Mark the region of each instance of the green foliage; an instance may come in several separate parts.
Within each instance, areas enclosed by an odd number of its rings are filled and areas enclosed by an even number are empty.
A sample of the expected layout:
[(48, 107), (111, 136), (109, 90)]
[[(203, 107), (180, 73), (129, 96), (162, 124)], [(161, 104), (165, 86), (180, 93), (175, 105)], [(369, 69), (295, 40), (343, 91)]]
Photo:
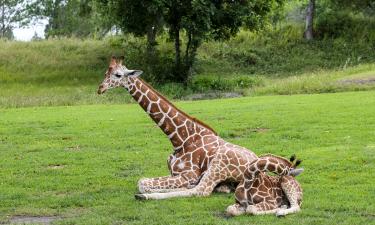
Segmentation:
[(10, 39), (10, 40), (14, 38), (13, 34), (13, 30), (16, 26), (20, 26), (24, 25), (25, 22), (26, 24), (27, 19), (24, 8), (25, 1), (21, 0), (1, 0), (0, 3), (0, 39), (4, 38), (5, 39)]
[(17, 215), (36, 216), (56, 216), (60, 218), (52, 223), (61, 224), (183, 224), (189, 225), (204, 224), (232, 225), (249, 224), (318, 224), (331, 224), (348, 225), (373, 223), (374, 202), (375, 144), (374, 125), (375, 91), (353, 93), (260, 97), (184, 102), (176, 103), (181, 109), (211, 125), (226, 140), (253, 150), (258, 155), (270, 153), (288, 157), (294, 153), (302, 159), (305, 172), (297, 177), (304, 191), (302, 211), (279, 219), (273, 215), (226, 217), (225, 208), (236, 201), (233, 194), (214, 194), (208, 197), (170, 199), (159, 201), (138, 201), (133, 197), (137, 190), (137, 181), (143, 177), (153, 177), (169, 175), (166, 160), (173, 150), (167, 138), (137, 104), (60, 107), (39, 107), (16, 109), (0, 109), (0, 178), (0, 223), (9, 224), (12, 217)]
[(96, 37), (94, 38), (102, 37), (110, 30), (111, 26), (105, 19), (106, 17), (99, 16), (96, 6), (89, 0), (36, 0), (27, 5), (26, 9), (30, 18), (43, 19), (47, 19), (48, 23), (45, 29), (46, 37)]
[(197, 76), (192, 79), (189, 85), (194, 91), (198, 92), (217, 91), (232, 91), (242, 89), (246, 89), (261, 85), (262, 81), (259, 77), (243, 76), (236, 76), (232, 78), (225, 78), (218, 76)]
[[(303, 28), (292, 26), (284, 26), (279, 29), (255, 33), (242, 30), (236, 37), (226, 41), (210, 41), (203, 44), (198, 50), (196, 63), (193, 69), (193, 74), (188, 81), (186, 86), (171, 82), (173, 78), (173, 47), (166, 36), (159, 36), (157, 49), (159, 55), (151, 66), (144, 55), (147, 50), (147, 40), (130, 35), (113, 37), (109, 37), (103, 40), (53, 39), (26, 43), (18, 42), (0, 41), (0, 107), (14, 107), (48, 105), (68, 105), (110, 103), (129, 103), (132, 99), (122, 90), (114, 90), (103, 96), (98, 97), (95, 93), (107, 67), (111, 55), (125, 55), (125, 63), (128, 68), (144, 70), (143, 78), (169, 97), (187, 99), (226, 96), (224, 92), (231, 92), (235, 97), (239, 94), (254, 95), (333, 92), (353, 90), (367, 90), (375, 88), (375, 83), (371, 81), (374, 70), (375, 54), (374, 47), (365, 41), (344, 38), (315, 40), (309, 43), (301, 40), (300, 35)], [(341, 82), (337, 81), (355, 73), (370, 72), (369, 77), (363, 78), (365, 81), (358, 80)], [(339, 77), (330, 75), (340, 73)], [(216, 96), (206, 96), (205, 93), (211, 94)]]
[(316, 27), (316, 31), (317, 37), (322, 38), (345, 38), (351, 40), (361, 40), (368, 43), (375, 43), (375, 18), (371, 18), (355, 15), (347, 11), (336, 12), (334, 11), (330, 11), (320, 15), (317, 20)]
[[(227, 39), (236, 34), (241, 26), (254, 30), (262, 26), (268, 13), (274, 9), (280, 4), (281, 0), (261, 1), (231, 1), (193, 0), (169, 0), (165, 1), (155, 0), (146, 2), (133, 0), (119, 1), (95, 0), (102, 7), (102, 13), (110, 17), (114, 24), (118, 24), (124, 32), (130, 32), (138, 36), (147, 35), (148, 43), (147, 53), (145, 57), (149, 64), (155, 64), (150, 60), (157, 58), (158, 54), (155, 49), (156, 41), (155, 37), (158, 31), (164, 27), (168, 28), (169, 38), (174, 41), (174, 49), (175, 53), (173, 71), (173, 79), (178, 82), (187, 83), (196, 55), (196, 51), (202, 42), (211, 38), (218, 40)], [(181, 50), (181, 37), (185, 37), (185, 49)]]

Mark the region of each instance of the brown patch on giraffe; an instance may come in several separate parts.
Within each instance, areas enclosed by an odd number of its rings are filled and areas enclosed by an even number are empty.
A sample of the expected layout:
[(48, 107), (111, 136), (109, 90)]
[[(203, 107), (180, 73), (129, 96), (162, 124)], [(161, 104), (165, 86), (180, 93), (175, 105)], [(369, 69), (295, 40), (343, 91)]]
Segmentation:
[(203, 130), (201, 133), (202, 136), (209, 135), (212, 133), (208, 130)]
[(158, 100), (158, 96), (154, 93), (150, 91), (147, 93), (148, 98), (152, 101), (156, 102)]
[(250, 189), (252, 185), (252, 182), (246, 181), (244, 183), (244, 188), (246, 189)]
[(240, 200), (245, 198), (245, 189), (242, 187), (237, 187), (236, 192), (235, 190), (235, 195), (236, 199)]
[(141, 107), (145, 110), (147, 110), (147, 108), (150, 103), (147, 97), (143, 95), (142, 101), (140, 103)]
[(218, 144), (216, 143), (212, 143), (210, 144), (206, 144), (204, 145), (205, 149), (213, 149), (218, 147)]
[[(172, 118), (176, 116), (177, 112), (176, 110), (172, 109), (172, 111), (171, 109), (168, 115), (168, 116)], [(177, 124), (176, 123), (176, 125), (177, 125)]]
[(216, 137), (212, 136), (204, 136), (203, 138), (203, 142), (209, 144), (207, 143), (212, 143), (216, 141), (218, 139)]
[(164, 131), (165, 133), (170, 134), (174, 131), (175, 128), (172, 122), (169, 118), (165, 118), (164, 121), (164, 122), (161, 126), (161, 127)]
[(173, 108), (174, 108), (180, 113), (184, 116), (190, 119), (195, 121), (197, 123), (203, 127), (204, 127), (209, 130), (214, 134), (217, 135), (217, 133), (209, 126), (203, 122), (198, 119), (192, 117), (188, 115), (184, 112), (180, 110), (177, 109), (177, 107), (162, 95), (158, 92), (146, 82), (140, 78), (135, 78), (141, 81), (146, 86), (157, 95), (159, 96), (159, 98), (163, 100)]
[(183, 127), (179, 127), (178, 130), (179, 135), (183, 138), (187, 138), (189, 136), (187, 130), (185, 126), (181, 126)]
[(135, 85), (131, 85), (130, 87), (129, 85), (129, 92), (131, 95), (137, 90)]
[[(173, 120), (176, 126), (179, 126), (183, 124), (184, 120), (178, 116), (178, 117), (173, 118)], [(191, 121), (186, 121), (189, 122)], [(173, 109), (172, 111), (174, 111)]]
[(260, 185), (260, 183), (259, 179), (255, 179), (254, 183), (253, 181), (253, 186), (256, 187)]
[(195, 132), (194, 128), (194, 124), (190, 121), (188, 121), (190, 120), (186, 121), (186, 126), (188, 130), (189, 135), (193, 135)]
[(269, 166), (268, 164), (268, 169), (271, 173), (272, 172), (276, 171), (276, 168), (274, 164), (270, 164)]
[(229, 164), (227, 168), (230, 173), (234, 173), (237, 169), (237, 167), (232, 164)]
[(161, 113), (156, 113), (152, 115), (152, 118), (156, 123), (162, 119), (164, 115)]
[(198, 149), (192, 153), (192, 163), (195, 164), (199, 164), (197, 165), (201, 164), (202, 161), (205, 157), (205, 153), (202, 148), (200, 148)]
[(134, 98), (137, 99), (139, 99), (142, 94), (138, 91), (136, 92), (135, 93)]
[(203, 145), (202, 139), (200, 135), (196, 134), (198, 135), (194, 135), (193, 138), (194, 143), (196, 147), (202, 147)]
[(170, 107), (170, 106), (163, 102), (159, 104), (159, 106), (162, 112), (167, 113)]
[(258, 191), (261, 192), (266, 193), (267, 192), (267, 188), (264, 184), (263, 182), (258, 188)]
[(140, 89), (142, 93), (146, 93), (147, 89), (148, 89), (147, 86), (146, 86), (142, 84), (141, 86), (140, 84)]
[(159, 108), (157, 104), (155, 103), (151, 103), (150, 110), (151, 113), (159, 112)]
[(171, 137), (171, 141), (173, 145), (173, 146), (177, 146), (175, 147), (180, 146), (183, 144), (183, 141), (179, 138), (177, 134), (174, 134), (172, 138)]
[(260, 196), (258, 194), (256, 195), (252, 198), (254, 204), (256, 204), (264, 201), (264, 198)]

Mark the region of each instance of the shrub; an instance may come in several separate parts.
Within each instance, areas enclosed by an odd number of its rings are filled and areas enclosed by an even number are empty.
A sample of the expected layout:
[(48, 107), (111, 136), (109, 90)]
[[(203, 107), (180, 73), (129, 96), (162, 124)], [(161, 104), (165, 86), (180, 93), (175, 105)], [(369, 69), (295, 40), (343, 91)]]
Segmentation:
[(216, 90), (219, 91), (233, 91), (237, 89), (240, 89), (249, 88), (263, 84), (262, 80), (258, 77), (244, 76), (236, 76), (232, 78), (225, 78), (218, 76), (198, 76), (193, 78), (189, 84), (189, 88), (196, 92), (203, 92)]

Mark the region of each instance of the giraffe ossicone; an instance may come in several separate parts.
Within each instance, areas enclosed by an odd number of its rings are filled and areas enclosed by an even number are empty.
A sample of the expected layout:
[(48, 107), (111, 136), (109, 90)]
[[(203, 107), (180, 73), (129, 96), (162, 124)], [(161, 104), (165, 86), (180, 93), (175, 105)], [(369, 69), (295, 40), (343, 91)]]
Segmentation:
[[(143, 72), (139, 70), (129, 70), (123, 63), (123, 58), (119, 58), (112, 57), (108, 70), (106, 72), (105, 77), (98, 90), (98, 94), (102, 94), (109, 89), (119, 87), (125, 88), (135, 100), (168, 137), (173, 147), (173, 153), (168, 157), (167, 164), (171, 175), (154, 178), (144, 178), (138, 181), (139, 194), (135, 196), (140, 199), (162, 199), (175, 197), (206, 196), (210, 195), (215, 188), (219, 191), (227, 192), (231, 184), (241, 184), (245, 179), (249, 179), (245, 175), (248, 170), (254, 163), (262, 159), (257, 157), (255, 153), (243, 147), (229, 143), (218, 136), (212, 128), (195, 118), (188, 115), (176, 107), (167, 99), (139, 77)], [(256, 176), (267, 176), (263, 171)], [(249, 205), (243, 201), (245, 205), (240, 205), (242, 208)], [(237, 186), (236, 193), (238, 192), (239, 186)], [(245, 207), (242, 211), (246, 211)]]

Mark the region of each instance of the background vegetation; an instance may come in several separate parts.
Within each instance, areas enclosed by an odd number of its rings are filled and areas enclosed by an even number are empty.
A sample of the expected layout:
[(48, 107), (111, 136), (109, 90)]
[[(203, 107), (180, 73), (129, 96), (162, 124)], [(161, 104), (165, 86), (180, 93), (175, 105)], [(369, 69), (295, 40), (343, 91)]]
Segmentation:
[[(375, 132), (375, 2), (371, 0), (258, 0), (254, 1), (162, 0), (0, 0), (0, 223), (51, 222), (58, 224), (249, 224), (372, 224), (374, 217)], [(233, 194), (214, 194), (208, 198), (177, 199), (141, 202), (134, 199), (138, 178), (168, 175), (165, 161), (171, 150), (168, 141), (141, 110), (137, 105), (125, 104), (133, 101), (122, 89), (112, 90), (101, 96), (96, 95), (98, 84), (102, 81), (111, 55), (125, 55), (125, 63), (129, 68), (145, 70), (142, 77), (170, 98), (185, 100), (247, 96), (242, 98), (176, 102), (184, 111), (212, 125), (225, 140), (250, 148), (257, 154), (271, 152), (285, 157), (295, 153), (304, 160), (305, 172), (298, 178), (304, 189), (303, 212), (282, 218), (270, 216), (228, 218), (224, 213), (225, 208), (234, 202)], [(45, 40), (36, 34), (31, 42), (14, 41), (13, 28), (34, 23), (41, 19), (47, 20)]]
[[(212, 9), (215, 16), (196, 21), (194, 16), (202, 7), (206, 8), (209, 1), (198, 3), (187, 1), (194, 9), (186, 8), (181, 19), (188, 22), (181, 24), (177, 38), (167, 19), (172, 12), (160, 12), (160, 7), (171, 2), (154, 0), (148, 3), (128, 0), (122, 3), (118, 1), (84, 1), (78, 0), (20, 1), (5, 2), (1, 5), (5, 10), (1, 17), (3, 21), (9, 20), (2, 28), (4, 38), (12, 39), (12, 35), (7, 35), (16, 24), (10, 21), (14, 12), (8, 10), (18, 4), (18, 16), (13, 21), (20, 21), (17, 25), (24, 25), (41, 18), (48, 20), (46, 31), (46, 41), (35, 36), (34, 41), (25, 43), (3, 39), (0, 43), (0, 107), (51, 105), (61, 105), (129, 102), (130, 98), (117, 90), (100, 97), (95, 95), (96, 87), (102, 78), (111, 55), (125, 55), (125, 62), (128, 67), (144, 70), (143, 78), (150, 82), (170, 98), (191, 99), (273, 94), (315, 93), (374, 89), (375, 31), (374, 5), (373, 1), (345, 1), (325, 0), (314, 3), (313, 40), (305, 39), (307, 17), (305, 11), (313, 1), (292, 0), (288, 1), (259, 1), (254, 5), (229, 6), (235, 8), (225, 8), (226, 1)], [(220, 12), (235, 17), (237, 22), (231, 31), (228, 27), (233, 21), (229, 20), (221, 26), (214, 25), (220, 17)], [(255, 11), (252, 17), (246, 17), (246, 12), (253, 7), (267, 5), (264, 11)], [(124, 21), (119, 13), (124, 6), (128, 17), (133, 19)], [(177, 62), (176, 43), (181, 53), (181, 62)], [(188, 50), (196, 38), (197, 43), (192, 51)], [(237, 12), (235, 7), (246, 7), (245, 11)], [(190, 59), (184, 62), (185, 49)], [(257, 21), (255, 14), (260, 16)], [(255, 21), (252, 25), (248, 21)]]

